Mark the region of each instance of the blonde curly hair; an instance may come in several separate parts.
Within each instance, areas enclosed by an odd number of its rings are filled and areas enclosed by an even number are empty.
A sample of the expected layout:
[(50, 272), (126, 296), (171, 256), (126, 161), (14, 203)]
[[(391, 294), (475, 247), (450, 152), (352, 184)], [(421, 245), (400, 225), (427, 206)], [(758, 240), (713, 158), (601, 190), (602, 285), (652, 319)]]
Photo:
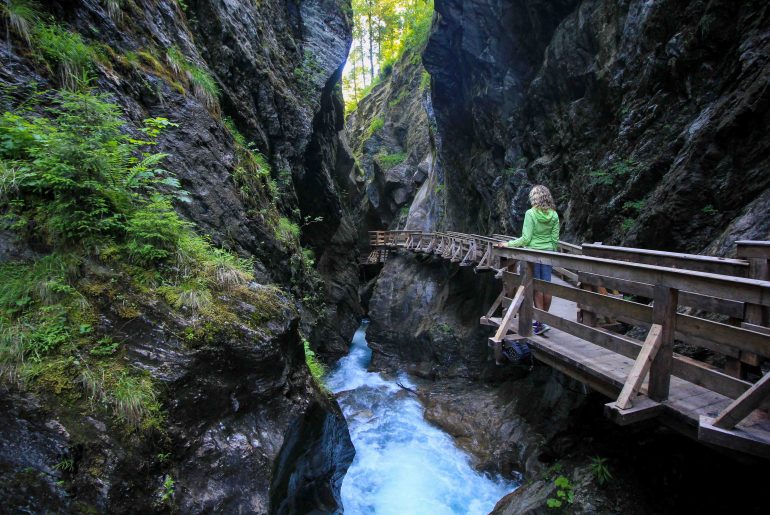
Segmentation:
[(532, 206), (543, 211), (552, 210), (556, 210), (555, 202), (548, 188), (542, 185), (536, 185), (531, 190), (529, 194), (529, 199)]

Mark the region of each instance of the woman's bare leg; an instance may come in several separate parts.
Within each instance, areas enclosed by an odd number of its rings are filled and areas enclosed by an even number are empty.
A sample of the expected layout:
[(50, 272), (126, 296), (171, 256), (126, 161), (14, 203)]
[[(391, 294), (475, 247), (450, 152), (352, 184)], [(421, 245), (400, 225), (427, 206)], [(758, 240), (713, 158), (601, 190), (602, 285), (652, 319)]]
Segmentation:
[(542, 297), (542, 303), (544, 307), (539, 309), (543, 309), (545, 311), (549, 311), (552, 301), (552, 295), (548, 294), (545, 294), (541, 293)]

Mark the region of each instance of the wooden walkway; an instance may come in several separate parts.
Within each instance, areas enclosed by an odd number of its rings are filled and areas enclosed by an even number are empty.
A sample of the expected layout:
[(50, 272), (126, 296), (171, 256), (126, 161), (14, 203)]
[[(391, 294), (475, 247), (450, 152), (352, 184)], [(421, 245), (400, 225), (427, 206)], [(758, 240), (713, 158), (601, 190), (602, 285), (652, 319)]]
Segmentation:
[[(740, 242), (739, 253), (745, 259), (726, 259), (596, 245), (578, 246), (562, 243), (560, 253), (504, 248), (499, 244), (509, 238), (501, 234), (488, 237), (455, 233), (429, 233), (409, 231), (372, 232), (370, 262), (385, 261), (390, 252), (402, 250), (439, 256), (463, 266), (494, 272), (503, 282), (501, 295), (479, 322), (497, 329), (490, 342), (498, 359), (504, 341), (527, 339), (536, 358), (614, 399), (605, 406), (606, 415), (622, 426), (653, 418), (703, 443), (736, 452), (770, 458), (770, 421), (767, 414), (770, 373), (753, 383), (744, 379), (747, 369), (761, 374), (760, 364), (770, 356), (770, 331), (767, 318), (770, 301), (770, 284), (767, 280), (770, 242)], [(727, 366), (723, 369), (672, 352), (675, 338), (725, 355)], [(557, 277), (550, 283), (532, 279), (533, 265), (537, 262), (554, 265)], [(613, 331), (619, 321), (649, 330), (644, 342)], [(548, 313), (533, 307), (534, 291), (553, 294), (553, 303)], [(697, 309), (699, 314), (722, 314), (728, 317), (727, 324), (676, 312), (685, 306)], [(532, 335), (531, 320), (547, 323), (553, 328), (543, 336)], [(653, 305), (628, 300), (628, 294), (654, 299)]]

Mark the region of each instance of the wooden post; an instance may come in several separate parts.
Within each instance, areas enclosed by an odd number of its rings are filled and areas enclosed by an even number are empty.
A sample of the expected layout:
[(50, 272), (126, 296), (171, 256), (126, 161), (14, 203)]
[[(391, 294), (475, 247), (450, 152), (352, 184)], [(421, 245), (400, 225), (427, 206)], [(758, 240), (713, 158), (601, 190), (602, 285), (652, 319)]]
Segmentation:
[[(749, 263), (749, 269), (747, 277), (751, 279), (764, 280), (770, 280), (770, 242), (738, 241), (736, 255), (739, 259), (746, 259)], [(770, 314), (768, 308), (759, 305), (746, 303), (745, 307), (744, 316), (744, 322), (761, 326), (767, 326), (770, 322)], [(744, 372), (742, 364), (748, 364), (754, 366), (760, 366), (760, 361), (759, 356), (753, 353), (747, 352), (742, 352), (740, 358), (740, 364), (739, 371), (742, 377)]]
[(518, 333), (523, 336), (532, 336), (532, 324), (534, 311), (534, 263), (522, 260), (521, 265), (522, 279), (523, 297), (522, 304), (519, 310), (519, 314)]
[(664, 401), (668, 398), (673, 360), (673, 347), (676, 319), (676, 312), (678, 300), (678, 290), (663, 286), (655, 285), (653, 293), (653, 323), (662, 326), (660, 337), (660, 346), (650, 368), (649, 379), (648, 396), (652, 399), (659, 402)]

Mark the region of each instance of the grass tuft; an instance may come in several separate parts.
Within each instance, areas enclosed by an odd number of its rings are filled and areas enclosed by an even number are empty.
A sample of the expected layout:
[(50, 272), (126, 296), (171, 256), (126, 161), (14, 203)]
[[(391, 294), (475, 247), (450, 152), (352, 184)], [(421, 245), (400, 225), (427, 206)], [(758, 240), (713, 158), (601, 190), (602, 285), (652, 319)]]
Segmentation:
[(33, 29), (40, 20), (41, 16), (39, 6), (36, 2), (28, 0), (6, 0), (0, 7), (0, 11), (7, 20), (9, 25), (12, 30), (29, 44), (33, 43), (32, 42)]

